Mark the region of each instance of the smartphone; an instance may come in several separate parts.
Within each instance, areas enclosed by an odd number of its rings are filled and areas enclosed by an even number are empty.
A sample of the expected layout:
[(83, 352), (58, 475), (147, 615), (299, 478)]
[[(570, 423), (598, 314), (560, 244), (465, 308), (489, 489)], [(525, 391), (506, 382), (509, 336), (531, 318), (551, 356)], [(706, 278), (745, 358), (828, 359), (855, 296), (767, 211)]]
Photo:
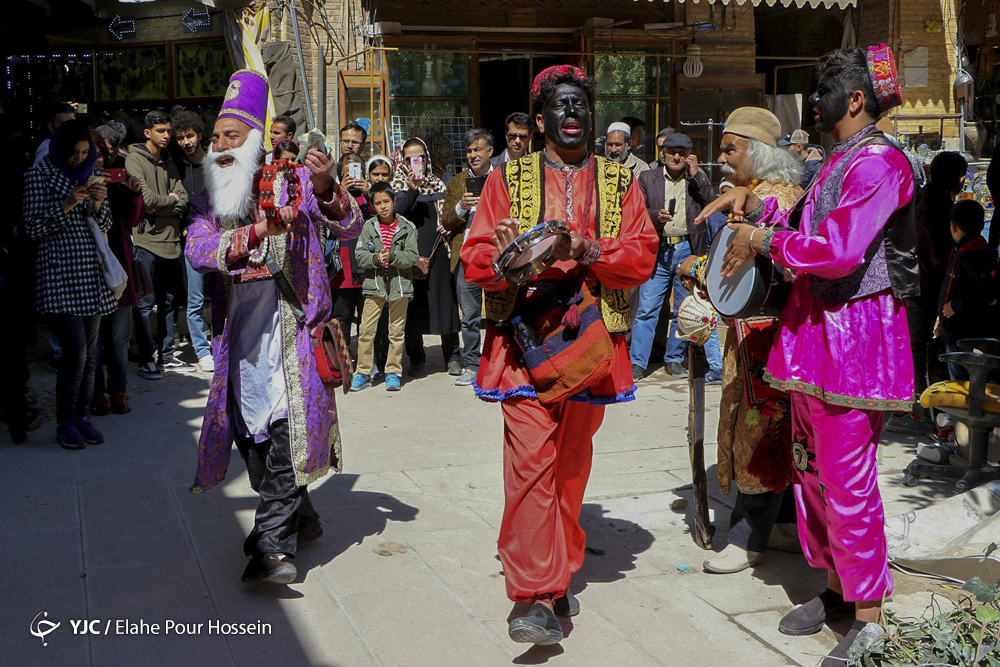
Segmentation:
[(478, 197), (481, 195), (487, 176), (481, 176), (479, 177), (471, 176), (466, 178), (466, 191), (473, 196)]
[(106, 169), (107, 179), (107, 183), (125, 183), (127, 179), (127, 174), (125, 168), (114, 168), (110, 169)]
[(676, 199), (671, 199), (669, 203), (668, 209), (668, 213), (672, 216), (675, 214), (676, 208)]
[(351, 163), (349, 166), (349, 177), (355, 180), (362, 180), (362, 165), (359, 163)]
[(418, 156), (410, 157), (410, 165), (414, 180), (422, 180), (424, 176), (424, 167), (423, 156)]

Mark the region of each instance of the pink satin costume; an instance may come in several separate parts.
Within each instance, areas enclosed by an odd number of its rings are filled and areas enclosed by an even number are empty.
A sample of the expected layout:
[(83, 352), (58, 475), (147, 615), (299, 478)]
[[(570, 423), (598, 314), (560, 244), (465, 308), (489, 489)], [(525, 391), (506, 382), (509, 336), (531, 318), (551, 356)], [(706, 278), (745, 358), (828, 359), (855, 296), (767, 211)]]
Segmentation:
[[(799, 272), (780, 321), (780, 331), (768, 360), (766, 379), (791, 395), (792, 426), (796, 466), (794, 486), (801, 542), (809, 564), (839, 574), (847, 601), (876, 601), (891, 593), (893, 585), (888, 566), (883, 507), (877, 484), (876, 454), (885, 410), (908, 410), (913, 401), (914, 375), (904, 303), (887, 288), (870, 296), (829, 304), (814, 297), (809, 285), (810, 277), (842, 278), (866, 263), (865, 253), (891, 215), (911, 199), (914, 185), (911, 168), (902, 152), (886, 146), (865, 146), (844, 172), (840, 202), (820, 223), (814, 235), (809, 222), (826, 178), (846, 153), (834, 153), (807, 194), (800, 231), (776, 231), (769, 250), (776, 263)], [(773, 200), (765, 200), (764, 221), (784, 224)]]

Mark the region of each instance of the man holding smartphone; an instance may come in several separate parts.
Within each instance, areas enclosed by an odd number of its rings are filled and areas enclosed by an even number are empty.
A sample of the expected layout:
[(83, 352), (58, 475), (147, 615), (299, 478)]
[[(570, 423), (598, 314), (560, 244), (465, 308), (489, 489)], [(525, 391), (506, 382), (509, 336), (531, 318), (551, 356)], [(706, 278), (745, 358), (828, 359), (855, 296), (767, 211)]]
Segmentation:
[[(697, 159), (692, 155), (693, 143), (687, 135), (675, 133), (664, 138), (659, 157), (661, 168), (648, 170), (640, 174), (637, 179), (646, 201), (647, 210), (660, 236), (656, 267), (650, 279), (640, 288), (638, 309), (633, 328), (630, 350), (633, 378), (637, 382), (645, 374), (661, 310), (673, 291), (674, 305), (674, 318), (671, 324), (664, 359), (666, 370), (673, 377), (686, 378), (688, 373), (683, 363), (686, 343), (676, 337), (676, 311), (687, 292), (681, 283), (677, 267), (690, 256), (701, 256), (707, 252), (705, 227), (692, 223), (704, 206), (716, 198), (707, 174), (698, 169)], [(718, 374), (721, 370), (721, 357), (716, 346), (706, 346), (710, 370)], [(705, 378), (710, 382), (721, 382), (721, 373), (718, 378)]]
[(478, 374), (480, 357), (480, 329), (482, 306), (482, 288), (465, 280), (465, 273), (460, 261), (460, 253), (473, 219), (486, 178), (494, 169), (491, 159), (494, 141), (491, 133), (484, 129), (472, 129), (465, 135), (466, 155), (469, 169), (455, 176), (448, 181), (442, 217), (442, 227), (452, 236), (451, 269), (457, 273), (457, 294), (461, 310), (462, 358), (462, 373), (455, 381), (455, 386), (471, 386)]

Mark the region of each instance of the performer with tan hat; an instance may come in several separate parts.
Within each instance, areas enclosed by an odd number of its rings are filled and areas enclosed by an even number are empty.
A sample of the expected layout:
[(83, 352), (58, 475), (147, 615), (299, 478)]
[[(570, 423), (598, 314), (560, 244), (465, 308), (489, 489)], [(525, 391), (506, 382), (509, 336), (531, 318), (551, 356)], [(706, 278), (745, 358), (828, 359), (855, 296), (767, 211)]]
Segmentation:
[(745, 187), (737, 187), (703, 210), (699, 221), (727, 208), (755, 223), (777, 222), (782, 228), (728, 223), (735, 232), (721, 272), (728, 277), (759, 252), (797, 273), (769, 355), (764, 381), (790, 395), (795, 494), (800, 538), (808, 563), (829, 573), (826, 591), (790, 612), (779, 622), (779, 631), (796, 636), (818, 632), (832, 616), (854, 615), (856, 625), (822, 663), (822, 667), (842, 667), (849, 647), (866, 623), (879, 622), (882, 600), (892, 592), (876, 458), (885, 411), (908, 410), (913, 401), (914, 377), (904, 299), (920, 291), (912, 203), (915, 176), (907, 157), (874, 126), (880, 114), (902, 103), (892, 51), (883, 44), (879, 47), (838, 49), (823, 56), (817, 64), (818, 91), (809, 98), (815, 110), (817, 129), (837, 142), (808, 193), (787, 214), (780, 211), (776, 198), (762, 197)]
[[(737, 488), (735, 505), (731, 514), (727, 549), (704, 563), (705, 571), (721, 574), (735, 573), (764, 561), (765, 547), (787, 551), (801, 551), (793, 524), (790, 534), (783, 532), (775, 523), (794, 524), (794, 507), (785, 491), (791, 481), (792, 468), (789, 406), (787, 395), (765, 384), (761, 376), (779, 322), (775, 316), (726, 321), (729, 326), (724, 355), (718, 441), (718, 478), (721, 491), (727, 494), (734, 483)], [(781, 127), (777, 117), (766, 109), (744, 106), (731, 113), (722, 134), (718, 162), (726, 180), (734, 186), (750, 188), (759, 197), (775, 197), (780, 210), (790, 210), (803, 190), (798, 185), (802, 171), (802, 164), (780, 146)], [(682, 265), (680, 272), (704, 291), (705, 259), (691, 258)], [(716, 212), (707, 221), (709, 239), (728, 222), (728, 215)]]

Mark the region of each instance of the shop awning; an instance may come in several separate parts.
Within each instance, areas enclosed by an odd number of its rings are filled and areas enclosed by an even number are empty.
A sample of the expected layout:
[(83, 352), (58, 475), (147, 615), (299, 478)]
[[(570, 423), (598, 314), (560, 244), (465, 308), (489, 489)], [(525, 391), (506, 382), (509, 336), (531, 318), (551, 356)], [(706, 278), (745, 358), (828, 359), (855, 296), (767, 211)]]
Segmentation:
[[(844, 9), (857, 6), (857, 0), (714, 0), (714, 2), (726, 5), (743, 5), (750, 1), (755, 7), (764, 4), (771, 7), (777, 4), (787, 7), (794, 5), (800, 8), (808, 6), (812, 8), (823, 7), (829, 8), (834, 7), (838, 7)], [(689, 0), (696, 4), (701, 0)], [(686, 0), (674, 0), (673, 1), (682, 3)], [(709, 3), (712, 0), (704, 0)]]

